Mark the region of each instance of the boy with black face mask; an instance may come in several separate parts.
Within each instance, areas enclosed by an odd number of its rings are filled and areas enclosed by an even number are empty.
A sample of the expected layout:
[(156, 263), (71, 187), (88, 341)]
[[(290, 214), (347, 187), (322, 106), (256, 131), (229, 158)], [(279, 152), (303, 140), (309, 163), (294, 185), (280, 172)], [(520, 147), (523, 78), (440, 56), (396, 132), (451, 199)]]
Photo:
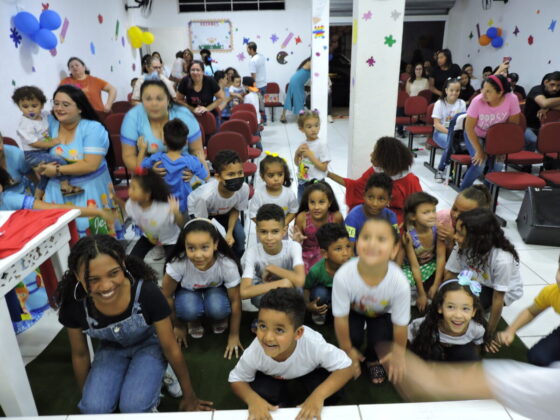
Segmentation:
[(227, 230), (225, 240), (239, 258), (243, 255), (245, 247), (245, 233), (239, 219), (240, 212), (248, 209), (249, 187), (245, 182), (243, 166), (238, 154), (231, 150), (222, 150), (216, 154), (213, 164), (213, 168), (215, 172), (214, 179), (194, 190), (188, 197), (188, 214), (195, 217), (214, 218)]

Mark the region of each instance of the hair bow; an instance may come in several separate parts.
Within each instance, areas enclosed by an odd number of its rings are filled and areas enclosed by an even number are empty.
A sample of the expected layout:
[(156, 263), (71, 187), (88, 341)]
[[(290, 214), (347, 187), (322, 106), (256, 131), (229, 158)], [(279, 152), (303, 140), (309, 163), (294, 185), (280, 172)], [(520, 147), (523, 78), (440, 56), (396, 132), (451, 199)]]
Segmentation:
[(300, 116), (305, 114), (306, 113), (305, 109), (303, 109), (299, 111), (299, 114)]
[(135, 168), (134, 173), (136, 175), (140, 176), (144, 176), (148, 174), (148, 170), (147, 169), (140, 166), (139, 166)]
[(311, 111), (313, 114), (319, 115), (319, 110), (316, 108)]
[(482, 291), (482, 287), (480, 283), (472, 279), (474, 273), (469, 270), (464, 270), (459, 273), (457, 280), (460, 285), (464, 286), (468, 286), (473, 294), (478, 297)]
[(265, 151), (265, 153), (267, 156), (278, 157), (279, 157), (278, 153), (274, 153), (269, 151)]

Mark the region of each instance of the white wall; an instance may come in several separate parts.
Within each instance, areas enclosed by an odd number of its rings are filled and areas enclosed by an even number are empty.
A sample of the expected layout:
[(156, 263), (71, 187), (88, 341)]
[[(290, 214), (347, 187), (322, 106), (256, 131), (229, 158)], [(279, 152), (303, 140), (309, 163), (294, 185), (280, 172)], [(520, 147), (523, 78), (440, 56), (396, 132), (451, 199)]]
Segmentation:
[[(0, 96), (2, 105), (0, 115), (0, 131), (5, 135), (13, 138), (21, 113), (11, 99), (14, 87), (26, 85), (35, 85), (41, 88), (49, 100), (62, 77), (68, 76), (66, 64), (69, 57), (79, 56), (91, 70), (91, 74), (106, 80), (118, 89), (117, 99), (125, 99), (130, 90), (130, 80), (139, 71), (133, 71), (132, 66), (134, 62), (139, 63), (138, 52), (131, 48), (126, 37), (126, 31), (129, 25), (127, 15), (120, 1), (110, 0), (99, 0), (95, 2), (84, 0), (49, 0), (50, 8), (59, 13), (62, 19), (68, 18), (69, 24), (64, 42), (60, 43), (61, 28), (55, 31), (58, 41), (56, 57), (48, 51), (40, 48), (25, 36), (17, 49), (9, 37), (12, 17), (18, 12), (14, 1), (0, 0), (0, 33), (4, 34), (1, 40), (3, 64), (0, 68), (0, 78), (2, 85)], [(21, 10), (27, 11), (38, 17), (42, 9), (40, 0), (21, 0), (17, 2)], [(120, 22), (119, 37), (115, 38), (116, 19)], [(92, 41), (95, 47), (95, 55), (92, 54), (90, 47)], [(125, 47), (121, 43), (121, 36), (125, 36)], [(103, 16), (103, 23), (99, 23), (98, 15)], [(50, 100), (45, 109), (51, 109)]]
[[(248, 62), (249, 57), (242, 39), (247, 38), (257, 43), (259, 53), (263, 54), (267, 59), (267, 78), (269, 82), (275, 82), (279, 84), (282, 92), (299, 64), (311, 54), (311, 0), (286, 0), (286, 10), (282, 11), (189, 13), (178, 13), (176, 1), (167, 0), (154, 2), (148, 25), (151, 31), (155, 36), (155, 40), (151, 46), (151, 51), (158, 51), (162, 56), (166, 66), (170, 67), (174, 60), (176, 52), (187, 47), (189, 42), (188, 35), (188, 24), (189, 20), (212, 19), (228, 19), (232, 22), (234, 38), (233, 52), (228, 53), (212, 52), (212, 58), (218, 62), (213, 68), (224, 70), (228, 67), (234, 67), (243, 76), (249, 75)], [(287, 64), (281, 65), (275, 60), (279, 51), (284, 51), (288, 53), (286, 60)], [(294, 33), (286, 48), (281, 48), (281, 45), (289, 33)], [(274, 33), (279, 39), (274, 44), (270, 38)], [(242, 62), (237, 56), (241, 52), (245, 58)], [(298, 35), (301, 39), (301, 43), (296, 44), (295, 39)], [(199, 58), (197, 53), (194, 58)]]
[[(500, 2), (492, 2), (491, 10), (483, 10), (479, 0), (457, 0), (456, 5), (451, 9), (447, 26), (445, 46), (453, 52), (453, 61), (461, 65), (468, 62), (473, 64), (476, 77), (480, 78), (484, 66), (490, 65), (494, 67), (502, 62), (503, 57), (512, 57), (510, 72), (517, 72), (521, 78), (519, 82), (527, 91), (533, 86), (539, 84), (544, 74), (560, 69), (560, 58), (558, 46), (560, 45), (560, 25), (556, 26), (554, 32), (548, 29), (553, 19), (560, 20), (560, 0), (510, 0), (506, 6)], [(504, 47), (497, 49), (491, 46), (479, 46), (476, 24), (479, 23), (481, 34), (487, 33), (489, 19), (493, 19), (493, 25), (503, 29)], [(531, 34), (535, 42), (529, 46), (528, 39)], [(519, 32), (517, 36), (513, 33), (517, 25)], [(472, 30), (473, 36), (472, 40), (468, 37)]]

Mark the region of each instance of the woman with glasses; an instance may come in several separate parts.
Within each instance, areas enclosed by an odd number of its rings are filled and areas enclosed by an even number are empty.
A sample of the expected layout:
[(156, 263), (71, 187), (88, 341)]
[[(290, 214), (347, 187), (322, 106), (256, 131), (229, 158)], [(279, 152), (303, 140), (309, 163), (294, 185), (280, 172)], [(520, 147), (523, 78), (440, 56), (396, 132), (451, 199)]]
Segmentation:
[(417, 63), (414, 67), (414, 72), (411, 76), (406, 83), (406, 92), (411, 96), (417, 96), (420, 91), (429, 89), (429, 82), (427, 77), (426, 72), (422, 63)]

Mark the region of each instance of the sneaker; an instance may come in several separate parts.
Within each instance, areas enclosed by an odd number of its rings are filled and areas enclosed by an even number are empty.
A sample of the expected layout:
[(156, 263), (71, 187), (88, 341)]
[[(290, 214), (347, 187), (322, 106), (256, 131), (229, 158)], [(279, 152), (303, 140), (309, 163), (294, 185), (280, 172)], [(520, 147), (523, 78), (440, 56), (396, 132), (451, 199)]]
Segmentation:
[(327, 116), (327, 120), (329, 123), (333, 123), (334, 121), (333, 117), (330, 115)]
[(192, 338), (199, 339), (203, 337), (204, 333), (204, 327), (201, 325), (195, 326), (191, 326), (189, 322), (188, 331), (188, 333)]
[(168, 363), (163, 379), (164, 385), (169, 395), (174, 398), (179, 398), (183, 396), (183, 395), (178, 379), (170, 365)]
[(227, 317), (226, 319), (218, 321), (215, 322), (212, 327), (214, 335), (215, 334), (221, 334), (226, 330), (228, 326), (228, 322)]
[(317, 325), (324, 325), (326, 321), (326, 316), (327, 315), (323, 314), (312, 313), (311, 316), (313, 322)]
[(165, 254), (164, 250), (162, 246), (157, 246), (152, 249), (152, 259), (155, 261), (159, 261), (164, 259), (165, 258)]
[(435, 181), (441, 183), (443, 182), (445, 178), (445, 174), (444, 171), (438, 170), (437, 170), (434, 175)]

